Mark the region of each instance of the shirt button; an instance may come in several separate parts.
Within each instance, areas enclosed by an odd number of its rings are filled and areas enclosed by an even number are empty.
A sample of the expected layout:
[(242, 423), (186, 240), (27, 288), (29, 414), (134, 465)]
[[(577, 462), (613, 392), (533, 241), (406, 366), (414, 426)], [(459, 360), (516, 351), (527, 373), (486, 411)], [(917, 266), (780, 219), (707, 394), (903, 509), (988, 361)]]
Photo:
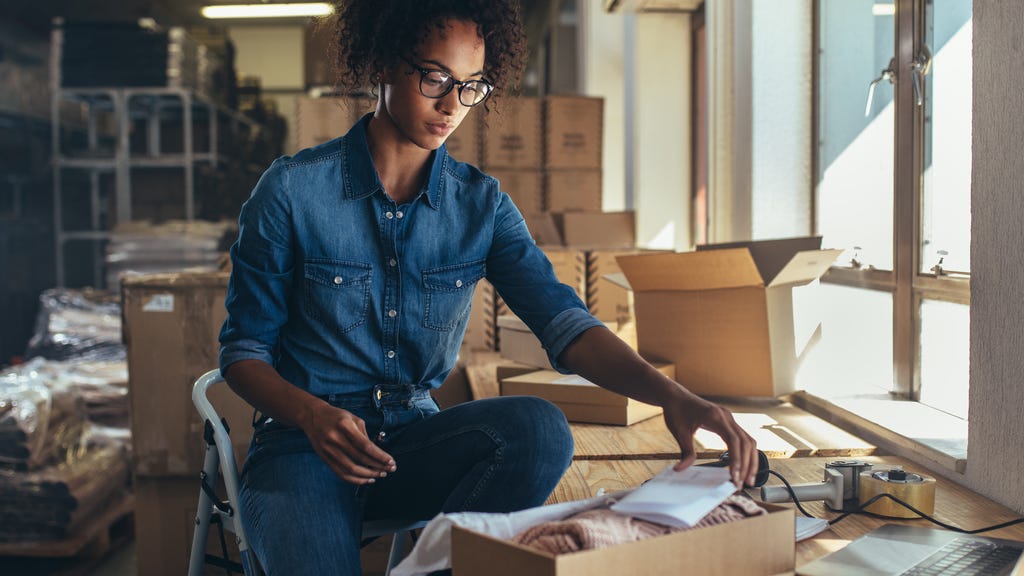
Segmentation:
[(339, 285), (343, 283), (343, 278), (340, 276), (335, 276), (333, 279), (333, 283), (337, 285)]
[(394, 358), (396, 354), (393, 350), (389, 350), (387, 353), (387, 357), (390, 359), (390, 358)]
[(389, 211), (385, 213), (385, 217), (388, 219), (392, 219), (394, 216), (395, 215), (391, 212)]
[(387, 434), (383, 431), (380, 431), (378, 435), (378, 440), (381, 441), (385, 439), (386, 435)]
[(462, 280), (458, 280), (455, 282), (455, 286), (457, 287), (461, 287), (463, 286), (463, 282)]
[(382, 391), (379, 389), (377, 389), (376, 392), (376, 399), (379, 400), (382, 398)]
[(392, 268), (393, 267), (397, 265), (397, 260), (393, 258), (389, 260), (389, 264)]
[(404, 217), (404, 213), (401, 211), (397, 211), (396, 213), (396, 217), (399, 219), (401, 219)]
[(392, 318), (396, 317), (397, 313), (396, 310), (392, 309), (387, 312), (388, 317)]

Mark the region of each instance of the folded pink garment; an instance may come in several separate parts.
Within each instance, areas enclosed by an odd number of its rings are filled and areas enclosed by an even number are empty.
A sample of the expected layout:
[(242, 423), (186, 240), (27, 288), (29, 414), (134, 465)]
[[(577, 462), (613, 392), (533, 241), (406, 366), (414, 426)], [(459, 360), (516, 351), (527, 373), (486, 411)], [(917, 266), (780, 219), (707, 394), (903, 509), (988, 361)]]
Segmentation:
[[(543, 523), (532, 527), (512, 538), (513, 542), (553, 554), (569, 553), (584, 550), (602, 548), (689, 529), (675, 528), (616, 513), (610, 509), (602, 507), (585, 511), (562, 520)], [(699, 528), (728, 522), (767, 513), (767, 511), (747, 497), (731, 495), (691, 528)]]

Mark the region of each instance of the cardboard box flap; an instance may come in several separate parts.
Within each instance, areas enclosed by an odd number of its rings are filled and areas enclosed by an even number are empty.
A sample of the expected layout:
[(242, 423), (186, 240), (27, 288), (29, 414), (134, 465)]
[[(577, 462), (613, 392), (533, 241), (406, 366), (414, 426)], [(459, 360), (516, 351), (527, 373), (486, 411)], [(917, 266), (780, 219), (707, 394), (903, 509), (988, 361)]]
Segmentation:
[(692, 291), (739, 287), (759, 287), (764, 285), (754, 260), (746, 247), (711, 251), (633, 255), (617, 257), (617, 261), (634, 292), (655, 291)]
[(632, 287), (624, 273), (619, 272), (617, 273), (611, 273), (603, 275), (602, 278), (612, 283), (613, 284), (626, 290), (632, 290)]
[(813, 250), (798, 252), (772, 280), (769, 286), (796, 285), (809, 283), (824, 274), (843, 251), (838, 249), (829, 250)]
[(513, 314), (506, 314), (497, 316), (497, 324), (500, 328), (526, 332), (530, 331), (529, 327), (517, 316)]
[(697, 251), (717, 250), (735, 248), (745, 248), (749, 250), (756, 264), (765, 285), (769, 285), (797, 252), (820, 249), (822, 237), (818, 236), (781, 239), (710, 244), (697, 246)]

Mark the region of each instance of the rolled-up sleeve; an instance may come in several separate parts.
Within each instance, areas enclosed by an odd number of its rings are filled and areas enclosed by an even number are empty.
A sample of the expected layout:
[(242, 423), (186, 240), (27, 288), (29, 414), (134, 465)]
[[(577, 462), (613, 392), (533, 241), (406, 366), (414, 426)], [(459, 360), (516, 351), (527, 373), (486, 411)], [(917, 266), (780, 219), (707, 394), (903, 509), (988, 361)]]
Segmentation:
[(488, 278), (513, 312), (524, 322), (539, 339), (547, 354), (553, 368), (563, 373), (570, 372), (558, 360), (565, 348), (587, 329), (604, 324), (593, 316), (573, 289), (559, 281), (548, 258), (532, 239), (521, 214), (506, 194), (501, 194), (495, 216), (494, 238), (487, 262)]
[(225, 371), (231, 364), (244, 359), (259, 359), (272, 365), (280, 328), (287, 321), (289, 296), (292, 288), (293, 261), (291, 212), (287, 187), (287, 168), (283, 160), (278, 159), (262, 176), (251, 195), (242, 208), (239, 220), (239, 237), (230, 250), (232, 269), (226, 299), (227, 316), (219, 336), (221, 346), (219, 357), (220, 370)]

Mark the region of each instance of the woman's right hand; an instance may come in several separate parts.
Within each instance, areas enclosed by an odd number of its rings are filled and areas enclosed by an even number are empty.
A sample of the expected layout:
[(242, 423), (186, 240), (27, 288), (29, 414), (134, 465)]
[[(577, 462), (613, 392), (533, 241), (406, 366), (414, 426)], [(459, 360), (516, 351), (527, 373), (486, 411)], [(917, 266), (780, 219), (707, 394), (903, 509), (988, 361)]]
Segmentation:
[(353, 484), (359, 485), (372, 483), (397, 469), (394, 459), (371, 440), (367, 434), (364, 421), (350, 412), (333, 406), (318, 399), (313, 405), (303, 423), (302, 428), (317, 453), (340, 478)]

